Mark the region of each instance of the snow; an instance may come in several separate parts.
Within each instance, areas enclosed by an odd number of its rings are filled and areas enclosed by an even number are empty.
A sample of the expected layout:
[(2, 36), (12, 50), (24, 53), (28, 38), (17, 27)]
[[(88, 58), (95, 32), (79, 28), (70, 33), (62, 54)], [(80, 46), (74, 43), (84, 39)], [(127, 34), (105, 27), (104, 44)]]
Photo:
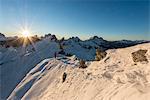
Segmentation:
[(7, 40), (6, 39), (5, 35), (4, 35), (0, 33), (0, 42), (3, 41)]
[[(44, 60), (46, 58), (53, 57), (54, 53), (54, 52), (58, 51), (58, 47), (56, 43), (54, 42), (49, 42), (41, 41), (36, 44), (35, 43), (36, 51), (31, 52), (26, 54), (23, 53), (24, 49), (25, 48), (11, 48), (13, 47), (0, 51), (3, 51), (3, 57), (1, 59), (1, 67), (0, 65), (1, 73), (0, 72), (1, 80), (1, 86), (2, 84), (1, 90), (4, 92), (1, 92), (2, 98), (4, 98), (9, 95), (16, 86), (21, 80), (28, 72), (29, 71), (37, 64), (42, 60)], [(32, 49), (30, 48), (26, 48), (30, 50)]]
[[(25, 91), (23, 87), (14, 91), (24, 91), (22, 92), (17, 92), (17, 97), (22, 97), (26, 92), (30, 91), (30, 89), (34, 83), (35, 80), (37, 76), (36, 75), (48, 75), (44, 72), (50, 72), (46, 70), (50, 68), (58, 66), (57, 70), (64, 70), (60, 68), (59, 67), (61, 66), (65, 66), (63, 67), (68, 68), (68, 66), (75, 67), (79, 65), (78, 59), (83, 59), (89, 62), (86, 62), (86, 64), (89, 65), (92, 63), (90, 61), (94, 60), (95, 56), (95, 52), (96, 48), (100, 48), (105, 50), (110, 49), (113, 43), (109, 44), (109, 42), (101, 38), (95, 37), (91, 38), (88, 40), (83, 41), (81, 40), (77, 37), (71, 38), (67, 40), (62, 41), (63, 46), (65, 54), (70, 54), (74, 56), (70, 57), (65, 57), (65, 55), (57, 54), (58, 59), (54, 59), (54, 54), (60, 52), (59, 44), (57, 38), (55, 39), (51, 38), (51, 36), (56, 37), (53, 35), (51, 35), (47, 37), (42, 39), (42, 40), (35, 43), (26, 47), (12, 47), (6, 48), (3, 46), (0, 47), (0, 71), (1, 69), (0, 76), (0, 84), (1, 82), (0, 91), (1, 97), (2, 99), (6, 99), (11, 93), (15, 95), (15, 93), (13, 93), (13, 91), (20, 82), (30, 73), (31, 73), (31, 80), (27, 79), (27, 89)], [(117, 50), (113, 49), (115, 50), (111, 50), (112, 54), (116, 52)], [(11, 38), (17, 39), (17, 37), (13, 37)], [(125, 44), (131, 44), (127, 42), (126, 42)], [(107, 62), (111, 59), (109, 59), (105, 61)], [(50, 60), (51, 63), (47, 62)], [(48, 61), (46, 60), (44, 59), (48, 59)], [(135, 45), (136, 43), (133, 42)], [(49, 83), (44, 82), (47, 84)], [(115, 46), (117, 46), (116, 43)], [(51, 67), (47, 67), (50, 66), (52, 66)], [(35, 74), (36, 77), (34, 77)], [(122, 41), (118, 42), (119, 43)], [(25, 84), (26, 84), (26, 83), (22, 83)], [(20, 85), (23, 86), (25, 85)]]
[[(86, 63), (88, 67), (86, 69), (82, 69), (78, 68), (79, 64), (78, 60), (76, 60), (76, 56), (68, 57), (62, 56), (64, 57), (52, 58), (46, 59), (42, 61), (29, 71), (20, 83), (16, 87), (10, 95), (8, 100), (16, 100), (20, 99), (25, 100), (77, 100), (131, 100), (149, 100), (150, 96), (150, 59), (150, 43), (142, 44), (130, 47), (119, 49), (115, 49), (107, 50), (107, 56), (103, 60), (99, 61), (87, 61)], [(137, 63), (133, 62), (131, 53), (140, 49), (144, 49), (148, 50), (146, 56), (149, 62), (139, 62)], [(68, 74), (66, 80), (63, 84), (62, 82), (62, 76), (64, 72)]]

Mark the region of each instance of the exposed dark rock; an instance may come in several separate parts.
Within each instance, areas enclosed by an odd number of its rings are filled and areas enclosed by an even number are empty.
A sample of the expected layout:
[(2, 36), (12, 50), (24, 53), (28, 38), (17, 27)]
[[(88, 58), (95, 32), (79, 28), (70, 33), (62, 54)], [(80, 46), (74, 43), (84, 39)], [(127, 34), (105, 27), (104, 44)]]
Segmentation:
[(80, 60), (79, 63), (79, 65), (80, 63), (79, 68), (87, 68), (87, 67), (84, 60)]
[(140, 50), (142, 49), (139, 50), (132, 53), (132, 57), (134, 62), (141, 62), (145, 61), (148, 62), (148, 61), (145, 55), (147, 51), (148, 50)]
[(96, 55), (95, 60), (98, 61), (99, 61), (106, 57), (107, 53), (106, 52), (99, 49), (96, 49)]

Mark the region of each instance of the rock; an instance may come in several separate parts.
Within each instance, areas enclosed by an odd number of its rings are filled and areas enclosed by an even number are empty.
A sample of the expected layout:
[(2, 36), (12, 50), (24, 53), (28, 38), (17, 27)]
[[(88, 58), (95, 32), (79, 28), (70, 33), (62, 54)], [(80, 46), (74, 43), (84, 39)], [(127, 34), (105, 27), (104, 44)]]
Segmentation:
[(80, 64), (79, 68), (87, 68), (87, 67), (84, 60), (80, 60), (79, 63)]
[(95, 60), (98, 61), (99, 61), (106, 57), (107, 53), (106, 52), (99, 49), (96, 49), (96, 55)]
[(145, 55), (147, 51), (148, 50), (140, 50), (142, 49), (139, 50), (132, 53), (132, 57), (134, 62), (141, 62), (145, 61), (148, 62), (148, 61)]

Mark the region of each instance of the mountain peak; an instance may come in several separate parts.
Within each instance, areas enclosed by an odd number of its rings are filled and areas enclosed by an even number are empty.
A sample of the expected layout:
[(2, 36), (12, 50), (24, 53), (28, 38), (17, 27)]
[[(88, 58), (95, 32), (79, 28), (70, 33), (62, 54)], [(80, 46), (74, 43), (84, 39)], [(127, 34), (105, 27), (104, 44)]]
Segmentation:
[(0, 34), (0, 41), (5, 41), (6, 39), (5, 35), (1, 33)]
[(94, 36), (89, 39), (97, 39), (104, 40), (102, 37)]

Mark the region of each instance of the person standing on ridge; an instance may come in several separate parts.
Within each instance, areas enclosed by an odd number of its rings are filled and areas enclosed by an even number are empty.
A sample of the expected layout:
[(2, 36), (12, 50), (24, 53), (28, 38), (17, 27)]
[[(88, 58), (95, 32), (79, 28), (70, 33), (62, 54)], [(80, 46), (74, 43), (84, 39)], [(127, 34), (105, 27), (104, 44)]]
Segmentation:
[(54, 55), (55, 59), (57, 56), (57, 52), (55, 52)]

